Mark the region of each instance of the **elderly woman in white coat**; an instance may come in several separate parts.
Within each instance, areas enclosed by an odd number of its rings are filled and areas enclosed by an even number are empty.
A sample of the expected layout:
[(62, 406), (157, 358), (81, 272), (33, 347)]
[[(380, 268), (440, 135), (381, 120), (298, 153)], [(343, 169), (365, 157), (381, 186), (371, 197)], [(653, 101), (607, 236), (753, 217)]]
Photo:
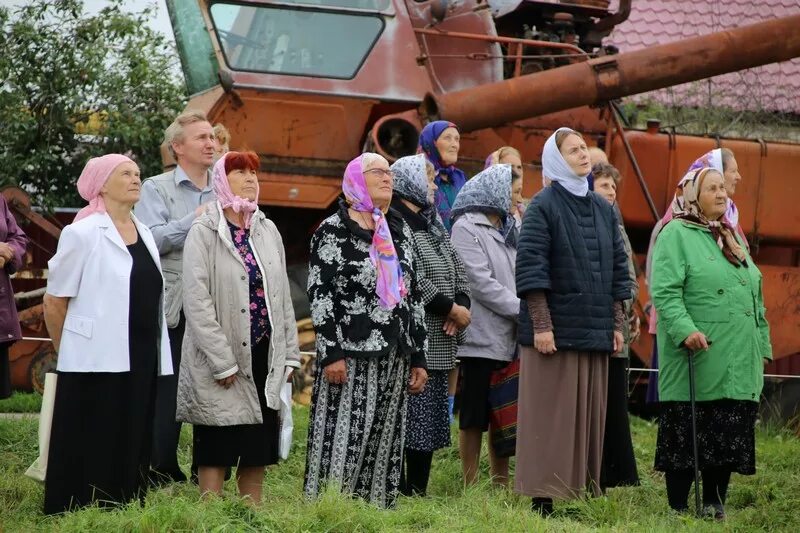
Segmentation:
[[(461, 365), (461, 406), (459, 418), (459, 441), (464, 479), (468, 485), (477, 480), (482, 434), (490, 428), (489, 386), (492, 372), (503, 367), (513, 360), (516, 349), (516, 324), (520, 302), (515, 289), (516, 229), (511, 210), (512, 197), (521, 184), (521, 177), (513, 173), (510, 164), (489, 166), (467, 182), (457, 196), (452, 209), (453, 220), (452, 243), (463, 260), (470, 286), (472, 304), (470, 324), (466, 331), (466, 340), (457, 352)], [(495, 484), (507, 485), (509, 457), (499, 457), (490, 441), (489, 452), (491, 475)]]
[(221, 493), (226, 468), (235, 466), (240, 494), (255, 504), (260, 503), (265, 466), (278, 462), (279, 422), (279, 392), (292, 370), (300, 365), (296, 328), (282, 240), (275, 225), (258, 210), (258, 156), (251, 152), (228, 152), (214, 165), (213, 177), (217, 203), (194, 221), (184, 248), (184, 308), (187, 324), (178, 383), (177, 420), (194, 424), (193, 441), (201, 494)]
[(58, 354), (58, 383), (53, 414), (43, 510), (47, 514), (59, 513), (94, 503), (104, 506), (114, 506), (144, 496), (149, 465), (153, 425), (156, 376), (172, 374), (172, 368), (163, 303), (163, 284), (158, 251), (150, 230), (133, 216), (132, 208), (139, 198), (141, 182), (137, 165), (127, 157), (119, 154), (110, 154), (89, 160), (78, 181), (77, 187), (82, 197), (90, 202), (61, 233), (56, 254), (49, 262), (49, 279), (44, 301), (45, 322)]

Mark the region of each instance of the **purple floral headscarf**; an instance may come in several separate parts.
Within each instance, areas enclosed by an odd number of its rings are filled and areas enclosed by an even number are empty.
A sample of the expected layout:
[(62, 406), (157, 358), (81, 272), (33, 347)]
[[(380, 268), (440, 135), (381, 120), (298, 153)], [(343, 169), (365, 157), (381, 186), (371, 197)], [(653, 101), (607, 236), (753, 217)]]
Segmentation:
[(370, 213), (375, 224), (375, 228), (370, 249), (370, 257), (376, 268), (377, 274), (376, 290), (381, 306), (387, 309), (393, 309), (408, 293), (404, 280), (401, 267), (394, 245), (387, 220), (383, 212), (374, 205), (368, 191), (363, 170), (369, 160), (375, 157), (381, 157), (377, 154), (366, 153), (354, 159), (346, 166), (342, 187), (347, 202), (352, 209), (359, 212)]

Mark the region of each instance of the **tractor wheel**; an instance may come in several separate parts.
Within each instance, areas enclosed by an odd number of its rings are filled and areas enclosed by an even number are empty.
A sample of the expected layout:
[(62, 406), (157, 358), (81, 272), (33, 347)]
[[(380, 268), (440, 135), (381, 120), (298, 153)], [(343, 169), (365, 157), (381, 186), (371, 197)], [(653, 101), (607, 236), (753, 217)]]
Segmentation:
[(44, 392), (45, 376), (47, 372), (56, 372), (57, 360), (57, 356), (52, 347), (48, 343), (47, 347), (40, 348), (32, 359), (29, 368), (29, 375), (32, 386), (35, 391), (41, 394)]

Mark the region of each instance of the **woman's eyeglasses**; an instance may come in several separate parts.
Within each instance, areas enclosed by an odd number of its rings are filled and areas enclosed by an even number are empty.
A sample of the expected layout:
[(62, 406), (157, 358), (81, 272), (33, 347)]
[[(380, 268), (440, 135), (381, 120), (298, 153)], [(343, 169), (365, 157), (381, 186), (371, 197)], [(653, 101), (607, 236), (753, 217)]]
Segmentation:
[(395, 175), (395, 173), (391, 170), (387, 169), (383, 169), (375, 168), (377, 169), (373, 169), (367, 170), (363, 172), (364, 174), (371, 173), (376, 173), (380, 177), (386, 176), (390, 178), (390, 179), (394, 179)]

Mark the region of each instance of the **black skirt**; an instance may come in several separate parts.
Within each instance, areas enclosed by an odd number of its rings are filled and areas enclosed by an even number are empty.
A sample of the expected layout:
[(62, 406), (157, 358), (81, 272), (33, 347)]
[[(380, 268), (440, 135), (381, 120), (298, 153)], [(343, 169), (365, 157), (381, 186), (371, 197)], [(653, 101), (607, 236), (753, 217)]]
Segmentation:
[(51, 514), (72, 510), (95, 502), (102, 507), (117, 505), (144, 496), (151, 452), (156, 378), (158, 364), (161, 315), (159, 309), (162, 281), (161, 275), (140, 237), (136, 243), (127, 247), (133, 259), (130, 281), (130, 307), (128, 311), (130, 372), (59, 372), (55, 399), (45, 486), (44, 513)]
[(460, 396), (459, 429), (478, 429), (484, 432), (488, 430), (490, 421), (489, 391), (491, 375), (493, 371), (504, 366), (509, 363), (493, 359), (473, 357), (465, 357), (460, 360), (459, 370), (460, 374)]
[(269, 371), (267, 357), (269, 345), (269, 336), (265, 336), (251, 351), (252, 373), (258, 394), (263, 420), (263, 424), (251, 424), (224, 426), (193, 425), (193, 444), (197, 466), (233, 467), (237, 466), (241, 467), (264, 466), (278, 463), (279, 454), (279, 438), (280, 424), (278, 411), (268, 408), (265, 395), (266, 380)]
[[(744, 475), (755, 475), (755, 427), (758, 411), (758, 403), (753, 401), (723, 399), (722, 400), (696, 402), (699, 464), (700, 470), (712, 467), (723, 467)], [(655, 469), (661, 471), (690, 470), (694, 468), (693, 457), (691, 406), (689, 402), (676, 402), (661, 402), (661, 406), (655, 458)]]
[(611, 357), (609, 363), (608, 400), (607, 404), (600, 486), (604, 488), (639, 485), (639, 480), (632, 442), (628, 411), (627, 371), (628, 359)]

